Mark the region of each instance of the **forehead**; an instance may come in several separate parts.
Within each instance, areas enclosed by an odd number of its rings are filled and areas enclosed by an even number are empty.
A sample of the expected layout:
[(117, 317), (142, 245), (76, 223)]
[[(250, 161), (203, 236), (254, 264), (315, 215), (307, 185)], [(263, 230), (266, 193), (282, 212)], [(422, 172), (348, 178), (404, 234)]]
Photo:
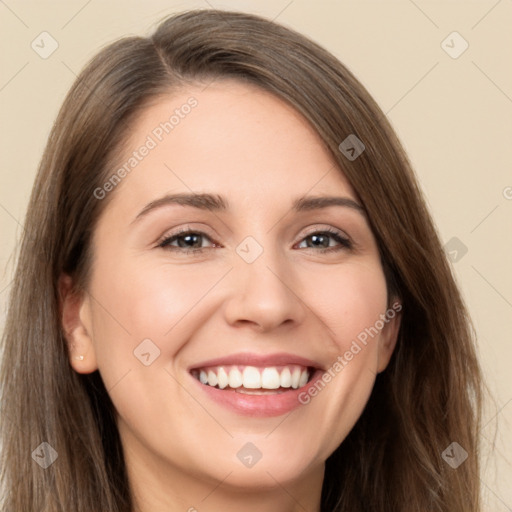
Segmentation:
[(186, 87), (152, 102), (130, 126), (130, 136), (122, 151), (116, 169), (124, 167), (128, 171), (114, 194), (133, 204), (151, 200), (164, 193), (195, 192), (211, 192), (230, 197), (230, 204), (248, 205), (247, 200), (254, 204), (278, 204), (288, 196), (295, 198), (309, 193), (313, 195), (339, 193), (356, 199), (356, 195), (322, 140), (313, 128), (295, 109), (279, 98), (255, 86), (231, 80), (220, 80), (210, 84)]

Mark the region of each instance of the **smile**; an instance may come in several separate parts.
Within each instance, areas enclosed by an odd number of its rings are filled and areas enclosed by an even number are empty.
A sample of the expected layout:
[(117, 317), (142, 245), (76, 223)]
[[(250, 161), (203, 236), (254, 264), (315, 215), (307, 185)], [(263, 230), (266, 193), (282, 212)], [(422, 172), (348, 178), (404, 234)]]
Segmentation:
[(236, 390), (241, 393), (252, 394), (272, 392), (276, 393), (284, 392), (290, 389), (297, 389), (305, 385), (315, 370), (311, 368), (299, 365), (288, 365), (263, 367), (236, 365), (229, 365), (225, 366), (214, 366), (195, 369), (190, 373), (203, 384), (223, 390)]
[(237, 353), (197, 363), (188, 369), (189, 374), (203, 396), (238, 415), (257, 417), (271, 417), (286, 414), (304, 405), (299, 401), (299, 394), (323, 375), (324, 370), (319, 362), (289, 353), (260, 354), (250, 353)]

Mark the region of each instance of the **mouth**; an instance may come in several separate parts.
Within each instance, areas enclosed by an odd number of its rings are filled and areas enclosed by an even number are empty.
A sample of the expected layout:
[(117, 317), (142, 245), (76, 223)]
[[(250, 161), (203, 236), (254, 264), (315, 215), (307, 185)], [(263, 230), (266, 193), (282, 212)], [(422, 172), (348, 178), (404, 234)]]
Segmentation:
[(260, 367), (245, 365), (227, 365), (225, 366), (214, 366), (198, 368), (191, 371), (192, 376), (198, 380), (203, 385), (226, 391), (233, 390), (238, 393), (251, 395), (276, 394), (298, 389), (304, 386), (310, 381), (316, 370), (314, 367), (298, 365), (288, 365)]
[(243, 353), (203, 362), (187, 370), (205, 397), (227, 408), (238, 415), (257, 417), (267, 417), (285, 414), (303, 405), (299, 399), (305, 388), (310, 386), (323, 375), (324, 371), (315, 361), (288, 354), (261, 355)]

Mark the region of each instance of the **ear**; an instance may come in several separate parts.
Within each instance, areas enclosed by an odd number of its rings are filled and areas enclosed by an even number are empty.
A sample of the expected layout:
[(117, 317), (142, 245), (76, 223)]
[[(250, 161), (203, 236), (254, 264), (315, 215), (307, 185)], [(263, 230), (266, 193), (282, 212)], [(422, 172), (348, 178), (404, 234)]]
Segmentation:
[(60, 308), (60, 318), (62, 327), (67, 344), (71, 366), (76, 372), (84, 374), (90, 373), (98, 369), (97, 366), (92, 336), (91, 315), (91, 310), (90, 299), (86, 293), (79, 293), (74, 289), (72, 280), (70, 276), (64, 274), (59, 277), (58, 285)]
[(387, 309), (385, 316), (386, 317), (385, 324), (381, 331), (379, 342), (377, 368), (377, 374), (385, 370), (391, 358), (397, 342), (402, 316), (402, 303), (396, 298), (391, 304), (393, 305)]

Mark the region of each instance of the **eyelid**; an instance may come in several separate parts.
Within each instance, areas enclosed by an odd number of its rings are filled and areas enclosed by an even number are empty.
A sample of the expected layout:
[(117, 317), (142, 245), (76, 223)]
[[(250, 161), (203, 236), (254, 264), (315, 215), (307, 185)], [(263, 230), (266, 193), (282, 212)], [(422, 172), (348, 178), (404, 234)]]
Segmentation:
[(342, 230), (329, 225), (324, 225), (314, 224), (316, 225), (306, 227), (306, 232), (302, 236), (301, 240), (305, 237), (318, 232), (324, 232), (335, 233), (344, 238), (351, 240), (348, 234)]
[(175, 230), (166, 231), (163, 235), (160, 236), (156, 242), (156, 247), (161, 247), (163, 243), (173, 238), (190, 233), (193, 233), (201, 235), (209, 239), (213, 243), (211, 244), (221, 247), (223, 246), (215, 240), (215, 236), (210, 235), (204, 228), (195, 228), (189, 225), (185, 225), (175, 229)]
[(302, 248), (302, 250), (311, 250), (315, 253), (325, 254), (330, 253), (336, 253), (343, 250), (353, 250), (355, 245), (351, 237), (343, 231), (330, 225), (322, 227), (317, 225), (308, 227), (308, 232), (302, 234), (298, 242), (293, 246), (303, 243), (304, 240), (315, 234), (327, 235), (327, 236), (336, 241), (336, 245), (317, 249), (310, 247)]
[(312, 226), (308, 226), (305, 233), (301, 234), (298, 243), (302, 242), (307, 237), (317, 233), (326, 233), (333, 237), (336, 236), (343, 240), (346, 246), (352, 247), (356, 244), (351, 237), (344, 231), (338, 228), (336, 228), (330, 225), (319, 225), (317, 224)]

